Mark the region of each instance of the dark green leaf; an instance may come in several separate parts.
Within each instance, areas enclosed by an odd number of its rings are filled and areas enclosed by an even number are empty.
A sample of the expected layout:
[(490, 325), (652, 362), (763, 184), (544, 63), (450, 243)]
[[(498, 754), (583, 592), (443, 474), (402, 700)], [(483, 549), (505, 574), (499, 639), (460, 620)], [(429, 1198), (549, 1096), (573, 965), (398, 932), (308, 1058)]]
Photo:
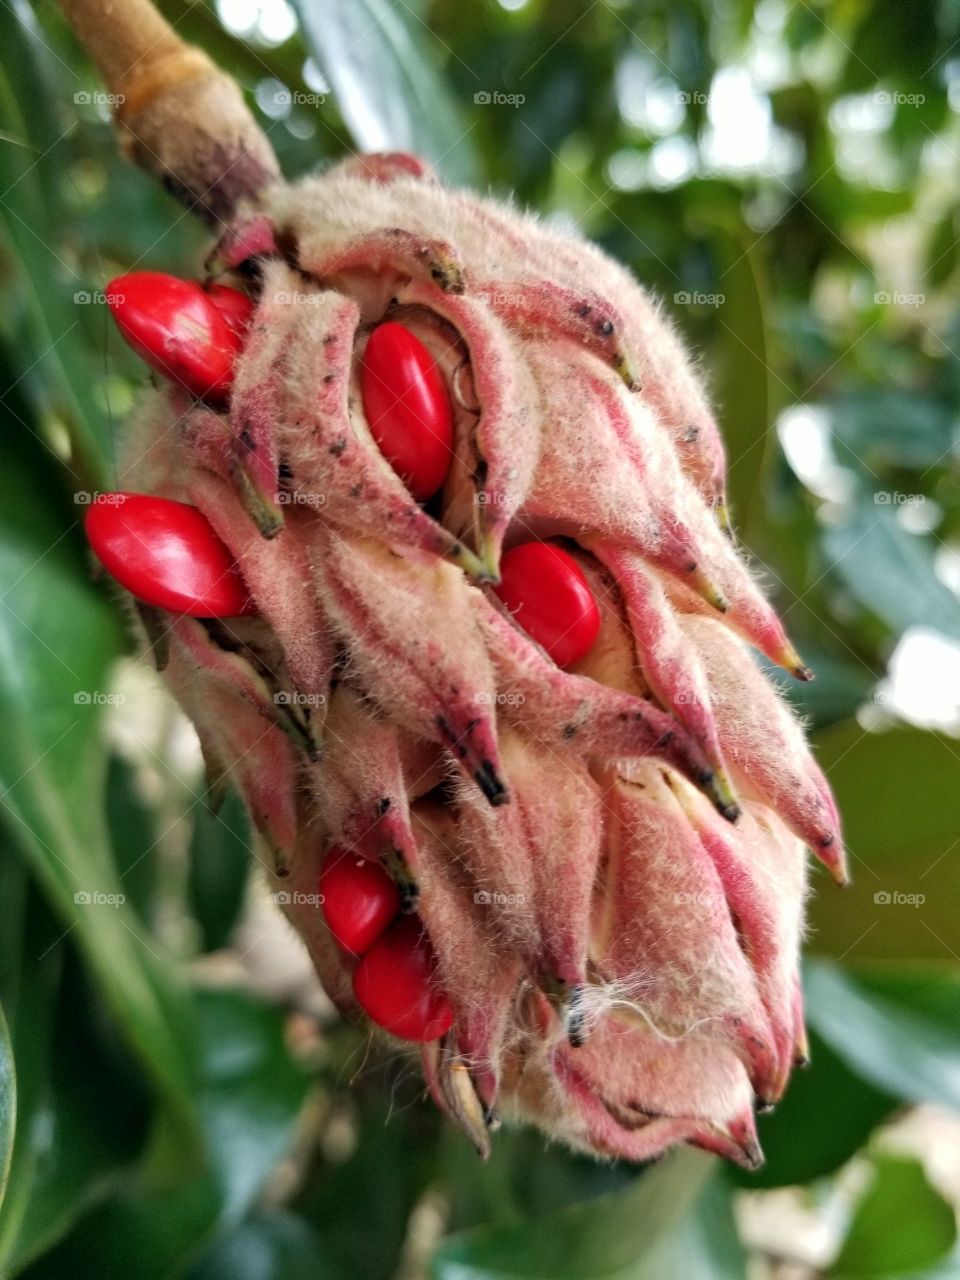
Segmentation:
[(218, 811), (214, 812), (205, 804), (198, 804), (193, 811), (195, 818), (190, 851), (189, 894), (191, 910), (201, 929), (203, 950), (212, 951), (226, 945), (242, 907), (251, 864), (250, 830), (246, 812), (238, 796), (231, 790)]
[(867, 1082), (813, 1030), (810, 1035), (812, 1067), (794, 1072), (785, 1096), (771, 1115), (760, 1117), (757, 1128), (767, 1163), (755, 1174), (732, 1170), (730, 1176), (748, 1190), (805, 1183), (830, 1175), (857, 1154), (877, 1126), (898, 1107), (898, 1097)]
[(326, 1263), (321, 1238), (300, 1219), (282, 1210), (262, 1210), (252, 1215), (229, 1234), (217, 1240), (184, 1280), (341, 1280), (344, 1274), (332, 1271)]
[(861, 1077), (906, 1100), (934, 1102), (953, 1109), (960, 1109), (960, 979), (931, 973), (905, 984), (903, 978), (885, 978), (882, 973), (855, 976), (824, 960), (809, 963), (805, 983), (808, 1022)]
[(26, 1273), (28, 1280), (62, 1280), (63, 1276), (85, 1276), (88, 1259), (97, 1258), (96, 1280), (166, 1280), (190, 1265), (218, 1231), (230, 1232), (244, 1220), (269, 1174), (292, 1141), (293, 1126), (305, 1094), (307, 1079), (292, 1063), (285, 1046), (282, 1014), (240, 993), (212, 992), (199, 993), (200, 1069), (197, 1102), (207, 1150), (207, 1164), (201, 1165), (183, 1145), (181, 1136), (162, 1120), (154, 1135), (149, 1163), (140, 1178), (82, 1220), (67, 1238)]
[(717, 1170), (715, 1160), (690, 1151), (679, 1151), (640, 1175), (629, 1189), (545, 1218), (537, 1218), (504, 1228), (469, 1232), (448, 1241), (435, 1256), (432, 1273), (436, 1280), (589, 1280), (601, 1277), (616, 1277), (620, 1280), (655, 1280), (666, 1275), (733, 1278), (742, 1275), (744, 1260), (721, 1190), (705, 1186), (708, 1177)]
[[(62, 940), (63, 930), (34, 890), (20, 902), (7, 895), (4, 899), (6, 927), (19, 939), (20, 954), (2, 967), (0, 994), (9, 1012), (15, 1057), (20, 1075), (17, 1130), (9, 1195), (0, 1212), (0, 1266), (10, 1274), (55, 1242), (96, 1199), (108, 1193), (139, 1152), (146, 1132), (147, 1104), (143, 1077), (104, 1012), (102, 1001), (83, 976), (73, 948)], [(13, 928), (19, 909), (23, 928)]]
[(0, 604), (0, 707), (5, 725), (0, 745), (0, 779), (4, 788), (0, 818), (59, 913), (65, 933), (83, 949), (113, 1008), (157, 1080), (187, 1116), (190, 1108), (190, 1054), (189, 1008), (140, 921), (126, 902), (110, 851), (102, 807), (106, 757), (100, 741), (102, 700), (111, 694), (109, 670), (122, 638), (116, 613), (89, 582), (75, 512), (62, 509), (49, 455), (30, 432), (11, 432), (0, 445), (0, 577), (7, 586)]

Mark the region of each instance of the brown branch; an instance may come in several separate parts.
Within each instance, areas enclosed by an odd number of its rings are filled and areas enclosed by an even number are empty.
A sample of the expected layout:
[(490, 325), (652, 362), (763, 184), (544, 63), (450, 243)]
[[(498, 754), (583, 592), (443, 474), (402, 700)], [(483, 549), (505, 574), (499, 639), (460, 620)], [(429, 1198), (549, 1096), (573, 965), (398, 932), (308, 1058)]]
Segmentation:
[(249, 111), (233, 78), (219, 69), (201, 49), (185, 44), (149, 0), (60, 0), (67, 20), (97, 66), (114, 102), (115, 116), (124, 150), (133, 161), (156, 176), (187, 206), (210, 221), (228, 218), (241, 200), (252, 197), (281, 176), (271, 146)]

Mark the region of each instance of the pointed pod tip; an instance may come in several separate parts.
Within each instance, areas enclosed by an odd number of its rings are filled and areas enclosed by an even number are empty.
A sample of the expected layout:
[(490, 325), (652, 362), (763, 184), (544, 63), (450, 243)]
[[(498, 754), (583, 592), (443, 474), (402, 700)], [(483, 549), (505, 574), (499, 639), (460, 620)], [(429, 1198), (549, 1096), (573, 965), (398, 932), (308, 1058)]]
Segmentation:
[(691, 573), (693, 583), (697, 591), (707, 604), (719, 612), (724, 613), (728, 612), (730, 605), (729, 600), (716, 582), (711, 578), (698, 566), (694, 566)]
[(776, 657), (777, 664), (789, 673), (797, 680), (808, 684), (815, 679), (815, 673), (811, 667), (804, 662), (791, 642), (787, 639), (783, 645), (781, 652)]
[(509, 802), (510, 796), (505, 784), (499, 776), (492, 762), (485, 759), (473, 774), (474, 780), (492, 807), (498, 807)]
[(731, 783), (724, 769), (718, 768), (714, 770), (706, 770), (701, 774), (700, 781), (704, 792), (720, 815), (730, 823), (736, 823), (742, 811)]

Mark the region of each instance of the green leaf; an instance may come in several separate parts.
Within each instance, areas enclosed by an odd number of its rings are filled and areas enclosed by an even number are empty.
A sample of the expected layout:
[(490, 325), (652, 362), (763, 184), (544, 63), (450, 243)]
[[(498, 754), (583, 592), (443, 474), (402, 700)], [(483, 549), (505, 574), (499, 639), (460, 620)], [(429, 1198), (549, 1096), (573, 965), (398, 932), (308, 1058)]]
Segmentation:
[(880, 488), (876, 471), (897, 467), (918, 470), (949, 466), (960, 447), (960, 434), (955, 407), (924, 394), (887, 388), (882, 390), (866, 389), (831, 400), (829, 413), (839, 463), (857, 467), (869, 482)]
[(960, 640), (960, 601), (936, 575), (931, 547), (924, 539), (908, 532), (897, 522), (893, 506), (897, 499), (888, 491), (885, 502), (861, 502), (854, 510), (848, 523), (825, 529), (822, 542), (830, 568), (856, 600), (882, 620), (897, 634), (910, 627), (924, 625), (938, 630), (953, 639)]
[(452, 181), (469, 182), (474, 170), (469, 128), (434, 62), (430, 30), (403, 6), (392, 6), (385, 0), (337, 0), (319, 7), (301, 0), (296, 4), (307, 43), (334, 92), (336, 104), (360, 151), (400, 150), (421, 153)]
[(229, 1234), (217, 1240), (196, 1266), (190, 1270), (185, 1280), (338, 1280), (344, 1273), (334, 1271), (325, 1260), (321, 1238), (306, 1224), (291, 1213), (275, 1209), (256, 1212)]
[(816, 753), (837, 798), (851, 855), (853, 886), (841, 894), (826, 883), (811, 903), (812, 949), (856, 961), (869, 959), (936, 959), (952, 961), (958, 948), (955, 902), (960, 894), (960, 862), (953, 853), (960, 824), (960, 792), (948, 782), (956, 774), (960, 750), (955, 739), (904, 726), (869, 733), (853, 721), (816, 735)]
[(60, 1280), (64, 1276), (83, 1275), (89, 1258), (97, 1258), (97, 1280), (168, 1280), (190, 1266), (220, 1231), (230, 1235), (244, 1220), (272, 1170), (291, 1145), (295, 1122), (307, 1090), (307, 1076), (293, 1064), (286, 1047), (282, 1012), (238, 992), (198, 992), (199, 1073), (197, 1104), (205, 1141), (206, 1161), (198, 1164), (194, 1150), (184, 1149), (181, 1135), (162, 1118), (153, 1138), (150, 1160), (139, 1177), (80, 1221), (72, 1233), (28, 1271), (29, 1280)]
[(786, 1094), (773, 1113), (758, 1119), (759, 1135), (766, 1162), (756, 1174), (731, 1169), (729, 1176), (748, 1191), (807, 1183), (833, 1173), (859, 1152), (877, 1126), (898, 1107), (899, 1097), (868, 1082), (812, 1029), (810, 1035), (812, 1066), (807, 1070), (794, 1072)]
[[(86, 284), (65, 258), (58, 229), (69, 224), (68, 214), (57, 202), (58, 184), (49, 180), (49, 173), (60, 175), (75, 119), (66, 125), (56, 119), (50, 107), (65, 76), (78, 86), (77, 73), (60, 61), (55, 65), (35, 25), (34, 15), (26, 5), (0, 5), (0, 43), (6, 52), (0, 72), (0, 114), (23, 146), (0, 145), (0, 221), (28, 299), (31, 335), (35, 349), (30, 385), (42, 386), (45, 400), (62, 406), (71, 436), (78, 487), (100, 487), (106, 442), (102, 415), (92, 396), (89, 354), (82, 339), (82, 321), (92, 308), (75, 305), (75, 296)], [(31, 429), (21, 414), (17, 416), (20, 430)]]
[(62, 511), (55, 497), (61, 478), (34, 434), (14, 431), (0, 440), (0, 580), (8, 584), (0, 602), (0, 709), (5, 727), (0, 744), (1, 822), (39, 880), (60, 917), (64, 932), (82, 948), (114, 1011), (156, 1080), (185, 1119), (190, 1113), (192, 1043), (189, 1008), (156, 944), (123, 897), (104, 824), (105, 753), (102, 744), (99, 699), (110, 695), (109, 667), (120, 646), (121, 634), (116, 612), (90, 584), (75, 514)]
[(474, 1230), (453, 1238), (440, 1247), (433, 1261), (433, 1280), (594, 1280), (601, 1277), (619, 1280), (657, 1280), (666, 1275), (681, 1275), (698, 1280), (724, 1280), (742, 1276), (745, 1262), (730, 1216), (724, 1187), (707, 1185), (707, 1180), (716, 1170), (716, 1160), (685, 1149), (674, 1153), (638, 1176), (628, 1190), (546, 1217), (536, 1218), (502, 1228)]
[(954, 1210), (928, 1181), (921, 1164), (916, 1160), (891, 1156), (874, 1156), (873, 1180), (859, 1205), (839, 1256), (825, 1274), (846, 1280), (902, 1275), (925, 1268), (943, 1258), (956, 1242), (957, 1234)]
[(960, 980), (956, 977), (930, 973), (907, 980), (901, 975), (851, 974), (824, 960), (808, 964), (805, 981), (808, 1022), (863, 1079), (910, 1102), (925, 1101), (960, 1110)]
[(210, 952), (226, 945), (241, 911), (252, 860), (249, 821), (246, 811), (237, 794), (231, 790), (216, 814), (204, 803), (194, 808), (195, 820), (190, 847), (189, 896), (191, 911), (201, 928), (203, 949)]
[(15, 1067), (8, 1025), (2, 1008), (0, 1008), (0, 1206), (3, 1201), (12, 1159), (17, 1109), (17, 1096)]
[(765, 320), (760, 265), (756, 252), (747, 245), (746, 236), (718, 230), (714, 232), (718, 262), (717, 290), (725, 300), (717, 309), (718, 332), (722, 334), (711, 358), (719, 375), (716, 396), (728, 462), (727, 489), (733, 520), (747, 542), (762, 490), (761, 480), (777, 447), (771, 424), (769, 357), (769, 341)]
[[(61, 1237), (98, 1197), (106, 1194), (140, 1151), (146, 1133), (147, 1103), (144, 1077), (105, 1015), (102, 1001), (81, 972), (75, 950), (62, 940), (63, 931), (34, 887), (27, 888), (25, 872), (7, 855), (3, 881), (5, 928), (18, 944), (0, 966), (0, 995), (7, 1009), (19, 1077), (18, 1118), (9, 1194), (0, 1211), (0, 1269), (10, 1275)], [(16, 872), (23, 878), (25, 892), (10, 893)]]
[(844, 661), (808, 643), (803, 643), (801, 647), (805, 659), (816, 673), (816, 679), (811, 682), (793, 682), (783, 685), (783, 671), (763, 656), (758, 659), (760, 665), (769, 677), (780, 685), (787, 699), (812, 729), (822, 729), (848, 720), (868, 701), (877, 682), (863, 666), (856, 666), (852, 661)]

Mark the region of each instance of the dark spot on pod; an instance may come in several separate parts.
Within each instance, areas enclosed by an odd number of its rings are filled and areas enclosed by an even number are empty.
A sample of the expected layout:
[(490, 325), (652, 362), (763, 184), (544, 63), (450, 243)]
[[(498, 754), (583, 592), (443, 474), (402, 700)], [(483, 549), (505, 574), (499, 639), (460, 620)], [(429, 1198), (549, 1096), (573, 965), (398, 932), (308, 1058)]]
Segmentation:
[(569, 741), (575, 736), (577, 729), (575, 725), (571, 724), (564, 725), (562, 732), (562, 736), (565, 741)]
[(404, 886), (400, 888), (400, 912), (404, 915), (412, 915), (417, 911), (420, 893), (418, 886), (411, 885), (409, 886)]
[(278, 478), (281, 483), (289, 483), (293, 478), (293, 473), (289, 464), (281, 462), (278, 468)]
[(672, 730), (664, 732), (659, 741), (658, 745), (662, 747), (668, 746), (674, 740), (674, 734)]
[(349, 491), (349, 496), (352, 498), (360, 498), (362, 491), (362, 486), (358, 484), (351, 487)]
[(256, 449), (253, 441), (250, 422), (248, 420), (244, 425), (240, 433), (239, 438), (241, 443), (248, 452), (252, 452)]
[(568, 1001), (565, 1021), (568, 1043), (575, 1048), (581, 1047), (585, 1043), (586, 1035), (585, 1015), (583, 1007), (583, 991), (579, 985), (571, 989)]
[(825, 849), (830, 848), (835, 842), (835, 836), (831, 834), (821, 838), (818, 843), (820, 848)]
[(280, 253), (290, 266), (299, 269), (299, 248), (297, 236), (291, 229), (287, 228), (277, 231), (275, 238), (275, 243)]
[(324, 384), (329, 384), (335, 381), (336, 375), (333, 373), (329, 373), (324, 376), (322, 380)]
[(758, 1095), (755, 1100), (754, 1105), (754, 1109), (757, 1114), (768, 1114), (773, 1112), (775, 1104), (770, 1100), (762, 1097)]
[(499, 1113), (494, 1110), (485, 1104), (482, 1104), (483, 1117), (488, 1129), (493, 1133), (500, 1128), (502, 1122)]
[(341, 437), (328, 447), (331, 455), (339, 457), (345, 452), (348, 444), (347, 437)]
[(509, 799), (507, 789), (497, 774), (492, 762), (485, 759), (474, 775), (474, 779), (486, 798), (492, 806), (497, 806), (507, 803)]
[(379, 817), (384, 816), (389, 810), (391, 806), (391, 799), (388, 795), (379, 799), (376, 804), (376, 812)]
[(696, 424), (690, 424), (685, 430), (683, 438), (686, 443), (694, 443), (699, 439), (700, 429)]
[(323, 337), (322, 342), (324, 346), (328, 346), (335, 341), (335, 334), (328, 334)]
[(610, 337), (614, 332), (614, 325), (612, 321), (608, 319), (606, 319), (598, 323), (596, 331), (601, 337)]
[(574, 312), (577, 317), (582, 318), (586, 318), (590, 313), (592, 309), (591, 304), (583, 303), (574, 308)]
[(472, 473), (472, 479), (475, 485), (479, 487), (485, 484), (489, 468), (488, 463), (486, 459), (481, 458), (478, 462)]
[(478, 727), (481, 722), (479, 718), (475, 718), (468, 722), (465, 728), (465, 733), (471, 733), (474, 729)]

